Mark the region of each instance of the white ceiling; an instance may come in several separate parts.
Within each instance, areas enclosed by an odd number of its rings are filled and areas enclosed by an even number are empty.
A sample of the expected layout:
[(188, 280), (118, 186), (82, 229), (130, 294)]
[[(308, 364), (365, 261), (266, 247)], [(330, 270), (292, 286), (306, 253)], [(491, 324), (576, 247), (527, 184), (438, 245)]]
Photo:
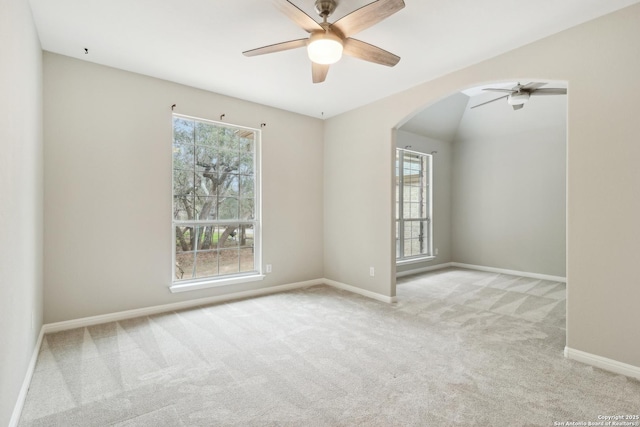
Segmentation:
[[(268, 0), (29, 0), (43, 49), (72, 57), (143, 74), (311, 116), (328, 118), (555, 33), (613, 11), (636, 3), (640, 0), (539, 0), (528, 2), (509, 0), (405, 0), (405, 8), (379, 24), (354, 36), (402, 57), (397, 67), (390, 68), (347, 57), (331, 67), (326, 82), (317, 85), (311, 82), (311, 67), (304, 48), (249, 58), (242, 55), (242, 51), (266, 45), (306, 37), (306, 33), (278, 11)], [(341, 0), (330, 22), (370, 2), (370, 0)], [(290, 0), (316, 19), (312, 0)]]

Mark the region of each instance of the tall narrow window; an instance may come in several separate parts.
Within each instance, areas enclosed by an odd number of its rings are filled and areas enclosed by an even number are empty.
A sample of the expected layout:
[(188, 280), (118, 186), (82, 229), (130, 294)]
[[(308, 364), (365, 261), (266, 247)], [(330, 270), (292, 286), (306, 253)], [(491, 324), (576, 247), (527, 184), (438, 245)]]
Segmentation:
[(396, 261), (408, 261), (432, 257), (432, 195), (431, 186), (432, 156), (427, 154), (412, 151), (404, 149), (396, 149)]
[(257, 155), (261, 131), (177, 115), (173, 115), (173, 185), (174, 283), (223, 279), (259, 273), (259, 236), (260, 222), (258, 196), (259, 180)]

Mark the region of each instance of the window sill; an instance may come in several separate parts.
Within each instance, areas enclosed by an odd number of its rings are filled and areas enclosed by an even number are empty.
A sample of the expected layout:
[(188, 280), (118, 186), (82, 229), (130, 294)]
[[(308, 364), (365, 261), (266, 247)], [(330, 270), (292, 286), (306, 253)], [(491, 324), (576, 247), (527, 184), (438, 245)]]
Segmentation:
[(262, 274), (253, 274), (251, 275), (231, 277), (225, 279), (211, 280), (191, 281), (174, 284), (169, 287), (171, 293), (176, 293), (210, 288), (230, 285), (258, 281), (262, 281), (266, 276)]
[(399, 265), (397, 266), (412, 264), (424, 262), (431, 261), (436, 259), (436, 256), (429, 256), (425, 257), (421, 257), (417, 258), (405, 259), (400, 261), (396, 261), (396, 265)]

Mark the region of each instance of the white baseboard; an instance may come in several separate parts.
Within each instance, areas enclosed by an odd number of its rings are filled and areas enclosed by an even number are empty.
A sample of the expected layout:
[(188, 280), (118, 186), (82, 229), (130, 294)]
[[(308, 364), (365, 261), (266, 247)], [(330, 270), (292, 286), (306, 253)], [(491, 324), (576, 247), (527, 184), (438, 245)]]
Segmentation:
[(380, 301), (387, 303), (393, 303), (397, 302), (397, 297), (394, 296), (392, 297), (381, 294), (366, 290), (350, 285), (328, 279), (323, 279), (323, 283), (336, 288), (360, 295)]
[(38, 338), (34, 346), (30, 361), (13, 411), (12, 416), (9, 422), (9, 427), (17, 427), (19, 423), (20, 418), (33, 375), (34, 373), (37, 360), (44, 334), (44, 326), (40, 330)]
[(43, 327), (44, 333), (50, 333), (116, 321), (151, 315), (194, 307), (246, 298), (254, 297), (287, 291), (326, 283), (323, 279), (316, 279), (307, 281), (252, 290), (180, 302), (112, 313), (46, 324)]
[(184, 309), (194, 307), (246, 298), (254, 297), (324, 284), (381, 301), (389, 303), (396, 303), (396, 297), (390, 297), (331, 280), (327, 279), (317, 279), (307, 281), (252, 290), (223, 295), (143, 308), (123, 311), (101, 315), (93, 316), (46, 324), (42, 326), (43, 333), (51, 333), (128, 319)]
[(552, 281), (559, 282), (567, 282), (566, 277), (557, 276), (512, 270), (498, 268), (473, 265), (455, 262), (452, 262), (450, 266), (455, 267), (469, 269), (510, 275), (526, 277), (535, 279)]
[(631, 365), (611, 359), (581, 351), (565, 347), (564, 354), (566, 358), (590, 365), (612, 372), (633, 378), (640, 379), (640, 367)]
[(446, 268), (452, 267), (453, 263), (449, 262), (446, 263), (438, 264), (426, 267), (408, 270), (396, 273), (396, 277), (403, 277), (416, 274), (433, 271)]

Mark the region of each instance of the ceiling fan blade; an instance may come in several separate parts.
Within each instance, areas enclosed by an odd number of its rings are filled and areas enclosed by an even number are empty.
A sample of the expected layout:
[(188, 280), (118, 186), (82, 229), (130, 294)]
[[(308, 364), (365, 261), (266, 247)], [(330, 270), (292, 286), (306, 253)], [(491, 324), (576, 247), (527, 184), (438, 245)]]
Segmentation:
[(523, 108), (524, 106), (524, 104), (514, 104), (516, 105), (512, 105), (513, 109), (514, 110), (518, 110)]
[(505, 96), (500, 97), (474, 106), (470, 107), (470, 109), (476, 108), (502, 99), (508, 98), (509, 95), (505, 95)]
[(511, 94), (512, 93), (516, 92), (518, 91), (513, 89), (495, 88), (485, 88), (481, 90), (487, 91), (498, 92), (502, 92)]
[(326, 64), (318, 64), (312, 61), (312, 77), (313, 83), (319, 83), (324, 82), (328, 73), (330, 65)]
[(344, 47), (343, 52), (348, 55), (354, 57), (367, 61), (392, 67), (396, 65), (400, 61), (400, 57), (380, 48), (353, 38), (349, 38), (344, 41)]
[(536, 90), (542, 86), (543, 86), (547, 83), (541, 82), (531, 82), (523, 86), (520, 88), (528, 91)]
[(567, 89), (565, 88), (540, 88), (542, 89), (537, 89), (531, 92), (531, 95), (566, 95), (567, 93)]
[(272, 2), (281, 12), (303, 29), (308, 32), (319, 31), (323, 30), (322, 26), (311, 17), (288, 0), (272, 0)]
[(243, 55), (250, 57), (260, 55), (278, 52), (287, 50), (294, 49), (306, 46), (308, 40), (307, 38), (301, 39), (284, 42), (266, 46), (261, 47), (243, 52)]
[(377, 0), (358, 9), (343, 17), (330, 26), (336, 29), (346, 37), (349, 37), (374, 25), (392, 15), (406, 6), (403, 0)]

